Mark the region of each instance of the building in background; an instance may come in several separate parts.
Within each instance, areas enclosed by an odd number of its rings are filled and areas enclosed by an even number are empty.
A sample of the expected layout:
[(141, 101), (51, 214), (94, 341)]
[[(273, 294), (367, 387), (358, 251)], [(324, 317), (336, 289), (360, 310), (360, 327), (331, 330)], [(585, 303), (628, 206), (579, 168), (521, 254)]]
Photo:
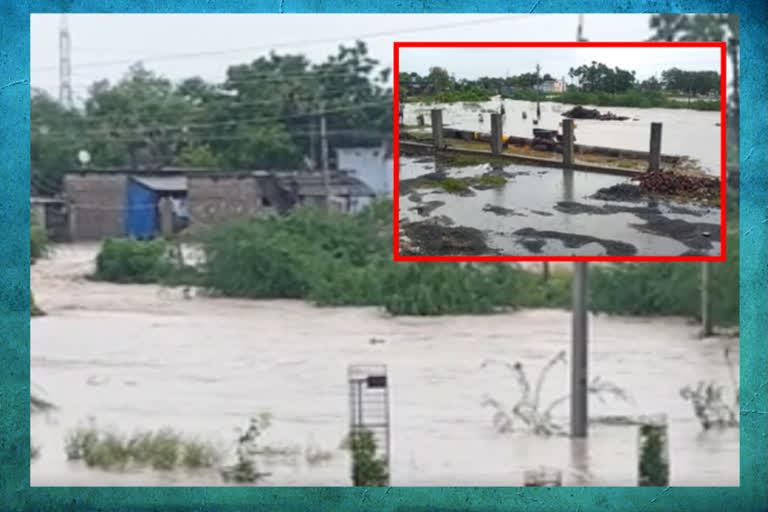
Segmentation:
[[(284, 212), (299, 204), (325, 204), (326, 190), (322, 176), (299, 171), (240, 171), (234, 172), (169, 168), (159, 171), (128, 170), (124, 169), (82, 170), (70, 172), (65, 174), (63, 199), (67, 208), (69, 238), (73, 241), (100, 240), (108, 237), (129, 236), (142, 239), (153, 238), (163, 231), (164, 215), (174, 216), (167, 225), (195, 228), (204, 227), (236, 218), (260, 216)], [(374, 191), (358, 178), (339, 172), (333, 172), (330, 178), (331, 200), (334, 209), (346, 212), (358, 211), (376, 197)]]
[(546, 80), (540, 83), (539, 89), (541, 92), (550, 93), (562, 93), (566, 91), (566, 85), (564, 80)]
[(31, 203), (32, 221), (37, 223), (45, 232), (49, 240), (56, 242), (65, 242), (69, 240), (68, 214), (67, 204), (65, 200), (59, 198), (37, 197), (31, 197)]
[(376, 196), (391, 197), (393, 190), (394, 163), (392, 149), (390, 143), (384, 142), (381, 146), (337, 148), (337, 167), (341, 170), (349, 170), (348, 175), (356, 178), (365, 184), (374, 192)]

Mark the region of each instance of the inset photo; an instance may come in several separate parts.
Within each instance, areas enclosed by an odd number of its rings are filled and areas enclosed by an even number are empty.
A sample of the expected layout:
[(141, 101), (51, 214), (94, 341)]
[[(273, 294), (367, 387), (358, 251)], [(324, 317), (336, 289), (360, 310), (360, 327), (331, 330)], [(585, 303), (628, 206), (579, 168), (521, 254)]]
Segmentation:
[(650, 258), (721, 259), (725, 251), (725, 132), (726, 79), (724, 43), (418, 43), (395, 43), (395, 70), (399, 120), (396, 127), (395, 228), (398, 233), (395, 260), (448, 257), (523, 259), (646, 259)]

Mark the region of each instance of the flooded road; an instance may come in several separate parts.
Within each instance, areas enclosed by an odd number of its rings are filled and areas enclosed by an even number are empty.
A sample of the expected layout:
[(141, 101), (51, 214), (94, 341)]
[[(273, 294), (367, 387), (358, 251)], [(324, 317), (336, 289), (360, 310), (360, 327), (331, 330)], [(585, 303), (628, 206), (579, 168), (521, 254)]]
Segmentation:
[[(438, 189), (417, 189), (418, 194), (404, 194), (399, 197), (399, 218), (406, 222), (417, 222), (429, 219), (450, 219), (453, 225), (475, 228), (485, 233), (488, 246), (504, 255), (528, 256), (533, 255), (558, 256), (582, 255), (655, 256), (675, 256), (695, 252), (699, 254), (720, 255), (719, 235), (720, 209), (659, 201), (650, 209), (648, 202), (630, 203), (597, 200), (590, 197), (600, 189), (627, 182), (627, 178), (603, 174), (536, 167), (516, 164), (500, 167), (486, 164), (467, 167), (436, 167), (434, 159), (399, 156), (400, 183), (441, 169), (451, 178), (477, 177), (489, 172), (502, 170), (510, 177), (502, 187), (488, 190), (476, 190), (468, 197), (450, 194)], [(551, 231), (632, 245), (637, 253), (610, 253), (610, 243), (594, 241), (576, 247), (567, 247), (562, 240), (527, 234), (532, 229), (541, 232)], [(654, 227), (662, 216), (666, 219), (685, 222), (689, 226), (701, 226), (702, 235), (685, 238), (663, 233)], [(419, 209), (426, 203), (436, 207), (427, 211)], [(626, 210), (606, 213), (605, 208), (622, 208)], [(532, 241), (534, 250), (529, 249)]]
[[(486, 393), (512, 406), (517, 396), (513, 376), (500, 367), (481, 369), (481, 363), (488, 358), (522, 362), (535, 380), (538, 371), (557, 351), (569, 349), (570, 313), (543, 309), (491, 316), (458, 316), (434, 318), (390, 318), (373, 308), (317, 308), (299, 301), (250, 301), (184, 297), (180, 291), (155, 287), (86, 282), (80, 277), (90, 270), (96, 247), (66, 246), (32, 267), (31, 290), (48, 316), (31, 320), (31, 380), (59, 410), (32, 419), (32, 437), (42, 454), (31, 466), (32, 486), (224, 485), (215, 472), (161, 474), (149, 471), (120, 474), (93, 470), (66, 461), (62, 442), (67, 432), (91, 416), (100, 424), (129, 434), (138, 429), (171, 427), (190, 435), (231, 444), (237, 427), (246, 427), (249, 416), (268, 410), (274, 417), (263, 443), (277, 446), (315, 447), (334, 453), (331, 461), (312, 467), (302, 455), (262, 462), (261, 469), (273, 474), (261, 484), (279, 486), (349, 486), (349, 456), (338, 448), (348, 426), (347, 365), (357, 363), (388, 364), (391, 390), (392, 486), (519, 486), (525, 470), (543, 465), (561, 468), (565, 485), (635, 486), (637, 481), (637, 428), (593, 424), (588, 441), (497, 433), (492, 426), (493, 411), (480, 405)], [(694, 328), (683, 320), (622, 318), (602, 316), (590, 318), (590, 374), (614, 382), (631, 393), (635, 403), (590, 401), (590, 415), (634, 415), (666, 413), (670, 421), (671, 486), (739, 486), (739, 429), (703, 434), (688, 404), (679, 397), (678, 389), (706, 378), (727, 385), (730, 377), (721, 356), (724, 339), (698, 340)], [(568, 392), (568, 370), (564, 367), (552, 371), (543, 392), (545, 403)], [(567, 422), (567, 403), (555, 413)], [(383, 339), (385, 343), (369, 344), (371, 337)]]
[[(650, 127), (651, 122), (663, 122), (662, 137), (662, 153), (689, 157), (699, 161), (700, 165), (710, 174), (720, 176), (721, 133), (719, 112), (699, 111), (683, 109), (649, 109), (622, 107), (598, 107), (585, 104), (585, 108), (596, 108), (604, 113), (610, 111), (617, 115), (630, 117), (629, 121), (605, 121), (581, 119), (575, 121), (576, 126), (575, 135), (579, 144), (643, 151), (649, 151)], [(443, 124), (452, 128), (491, 133), (489, 111), (498, 112), (503, 100), (495, 99), (490, 102), (442, 104), (406, 104), (404, 122), (408, 125), (417, 125), (417, 115), (422, 114), (429, 123), (431, 108), (443, 108)], [(517, 100), (504, 100), (505, 113), (503, 134), (531, 138), (537, 103)], [(572, 105), (548, 102), (541, 102), (541, 119), (538, 128), (559, 130), (559, 123), (564, 119), (561, 114), (574, 106)], [(527, 113), (527, 119), (522, 119), (522, 112)], [(478, 119), (482, 111), (484, 120)]]

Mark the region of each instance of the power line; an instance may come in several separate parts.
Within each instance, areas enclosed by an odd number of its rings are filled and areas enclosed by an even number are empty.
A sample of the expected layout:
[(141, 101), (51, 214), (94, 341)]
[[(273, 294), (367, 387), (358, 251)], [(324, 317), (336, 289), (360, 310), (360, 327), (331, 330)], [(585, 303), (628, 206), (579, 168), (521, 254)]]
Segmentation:
[[(157, 61), (178, 60), (230, 54), (248, 51), (257, 51), (288, 47), (306, 46), (317, 44), (333, 43), (345, 40), (356, 40), (364, 38), (370, 39), (408, 33), (432, 31), (458, 27), (494, 23), (505, 21), (516, 21), (531, 17), (527, 15), (510, 15), (479, 20), (475, 20), (407, 29), (384, 31), (362, 34), (354, 36), (322, 38), (307, 40), (302, 40), (249, 47), (210, 51), (170, 54), (147, 57), (106, 61), (88, 62), (78, 65), (79, 68), (90, 67), (110, 66), (122, 64), (132, 64), (138, 61), (144, 62)], [(50, 70), (51, 66), (37, 68), (32, 68), (31, 71), (37, 71)], [(540, 14), (536, 16), (551, 16), (551, 14)]]
[[(293, 115), (270, 117), (258, 117), (249, 119), (231, 120), (208, 123), (194, 123), (158, 125), (151, 128), (143, 128), (139, 129), (123, 128), (104, 129), (92, 130), (88, 129), (79, 133), (91, 134), (133, 133), (137, 134), (154, 132), (159, 130), (168, 129), (187, 130), (195, 128), (208, 128), (216, 126), (223, 126), (227, 127), (236, 126), (240, 123), (247, 124), (266, 124), (289, 119), (297, 119), (316, 116), (325, 113), (337, 113), (358, 110), (383, 105), (391, 105), (392, 101), (389, 97), (379, 101), (363, 103), (336, 108), (302, 113)], [(56, 133), (49, 132), (45, 135)]]

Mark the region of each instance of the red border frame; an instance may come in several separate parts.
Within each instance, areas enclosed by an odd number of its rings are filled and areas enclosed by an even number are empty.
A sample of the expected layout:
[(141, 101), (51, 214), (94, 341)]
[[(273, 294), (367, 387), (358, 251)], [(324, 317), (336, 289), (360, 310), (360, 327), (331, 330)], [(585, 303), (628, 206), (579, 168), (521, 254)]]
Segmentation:
[[(726, 44), (722, 42), (394, 42), (393, 127), (393, 135), (394, 177), (393, 181), (394, 225), (394, 261), (400, 261), (726, 261), (726, 116)], [(399, 49), (405, 47), (705, 47), (720, 48), (721, 60), (720, 70), (721, 80), (720, 90), (721, 106), (720, 114), (721, 120), (721, 196), (720, 205), (721, 211), (720, 256), (635, 256), (629, 257), (601, 256), (557, 256), (547, 257), (511, 256), (399, 256), (399, 89), (398, 81), (399, 73)]]

